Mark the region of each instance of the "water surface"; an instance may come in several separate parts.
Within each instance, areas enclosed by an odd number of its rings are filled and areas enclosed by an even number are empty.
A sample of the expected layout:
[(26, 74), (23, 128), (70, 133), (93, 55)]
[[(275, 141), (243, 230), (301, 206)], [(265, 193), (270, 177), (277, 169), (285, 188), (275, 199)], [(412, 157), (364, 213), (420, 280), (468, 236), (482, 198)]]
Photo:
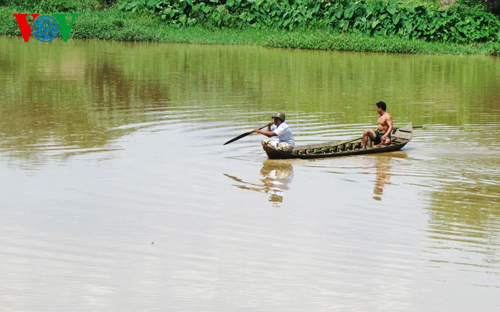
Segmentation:
[[(0, 269), (0, 304), (7, 311), (103, 310), (234, 311), (445, 311), (498, 310), (500, 281), (500, 134), (500, 66), (496, 58), (476, 56), (432, 56), (304, 51), (244, 46), (183, 45), (78, 41), (44, 43), (4, 37), (0, 39)], [(311, 160), (268, 160), (260, 146), (262, 136), (252, 135), (223, 147), (224, 141), (265, 124), (276, 111), (285, 111), (298, 144), (352, 138), (376, 124), (375, 102), (384, 100), (397, 125), (424, 125), (402, 151), (377, 155)]]

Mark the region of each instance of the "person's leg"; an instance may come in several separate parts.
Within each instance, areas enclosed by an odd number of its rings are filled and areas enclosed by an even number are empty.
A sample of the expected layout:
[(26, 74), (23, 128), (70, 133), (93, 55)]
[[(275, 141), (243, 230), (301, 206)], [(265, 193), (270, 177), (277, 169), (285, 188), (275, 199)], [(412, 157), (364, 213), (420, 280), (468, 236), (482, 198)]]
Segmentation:
[(377, 131), (376, 130), (377, 140), (377, 145), (376, 143), (375, 147), (386, 145), (389, 145), (391, 142), (391, 135), (390, 135), (384, 140), (382, 140), (382, 136), (385, 135), (381, 133)]
[(391, 136), (389, 135), (383, 143), (385, 145), (389, 145), (391, 142)]
[(274, 144), (272, 144), (270, 139), (265, 139), (264, 141), (263, 139), (261, 143), (263, 146), (268, 145), (272, 146)]
[(284, 152), (292, 152), (293, 148), (293, 147), (290, 143), (284, 142), (282, 142), (278, 144), (277, 149)]
[(376, 139), (376, 135), (374, 130), (370, 129), (368, 129), (364, 131), (362, 141), (362, 148), (365, 149), (367, 144), (368, 138), (368, 137), (374, 140)]

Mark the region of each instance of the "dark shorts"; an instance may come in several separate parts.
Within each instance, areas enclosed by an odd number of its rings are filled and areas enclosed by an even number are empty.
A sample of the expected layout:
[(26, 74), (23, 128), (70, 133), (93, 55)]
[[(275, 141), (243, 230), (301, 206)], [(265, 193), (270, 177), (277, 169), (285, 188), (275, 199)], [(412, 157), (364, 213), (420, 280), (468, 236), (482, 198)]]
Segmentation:
[[(375, 131), (376, 137), (375, 141), (374, 142), (375, 145), (380, 144), (382, 142), (382, 138), (385, 133), (380, 133), (379, 131)], [(391, 139), (391, 135), (389, 133), (388, 138)]]

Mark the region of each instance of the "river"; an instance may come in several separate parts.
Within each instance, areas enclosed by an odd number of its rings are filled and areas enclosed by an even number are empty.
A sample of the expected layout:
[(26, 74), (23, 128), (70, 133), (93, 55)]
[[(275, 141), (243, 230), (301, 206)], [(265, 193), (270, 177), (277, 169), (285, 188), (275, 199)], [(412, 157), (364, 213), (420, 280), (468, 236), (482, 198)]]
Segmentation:
[[(0, 37), (0, 306), (5, 311), (451, 311), (500, 311), (500, 59), (481, 56), (412, 55), (353, 53), (277, 49), (249, 46), (188, 45), (73, 40), (45, 43), (13, 37)], [(415, 129), (412, 141), (400, 152), (313, 160), (268, 160), (259, 143), (265, 137), (254, 134), (223, 147), (225, 141), (266, 124), (276, 111), (284, 111), (298, 145), (358, 137), (365, 128), (374, 128), (377, 118), (375, 102), (385, 101), (397, 127), (411, 122), (424, 127)]]

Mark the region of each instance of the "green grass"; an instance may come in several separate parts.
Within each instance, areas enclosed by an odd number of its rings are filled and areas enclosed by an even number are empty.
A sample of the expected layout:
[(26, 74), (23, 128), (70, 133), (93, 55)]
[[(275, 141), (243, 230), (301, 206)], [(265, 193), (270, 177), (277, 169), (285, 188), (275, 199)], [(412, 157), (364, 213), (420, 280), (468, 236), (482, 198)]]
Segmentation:
[(264, 45), (269, 47), (290, 48), (311, 49), (345, 51), (368, 52), (373, 52), (425, 54), (472, 54), (500, 56), (500, 43), (476, 43), (464, 45), (460, 44), (429, 42), (422, 40), (407, 40), (395, 37), (391, 38), (385, 37), (370, 37), (348, 34), (338, 34), (321, 31), (299, 31), (297, 32), (284, 32), (280, 34), (273, 34)]

